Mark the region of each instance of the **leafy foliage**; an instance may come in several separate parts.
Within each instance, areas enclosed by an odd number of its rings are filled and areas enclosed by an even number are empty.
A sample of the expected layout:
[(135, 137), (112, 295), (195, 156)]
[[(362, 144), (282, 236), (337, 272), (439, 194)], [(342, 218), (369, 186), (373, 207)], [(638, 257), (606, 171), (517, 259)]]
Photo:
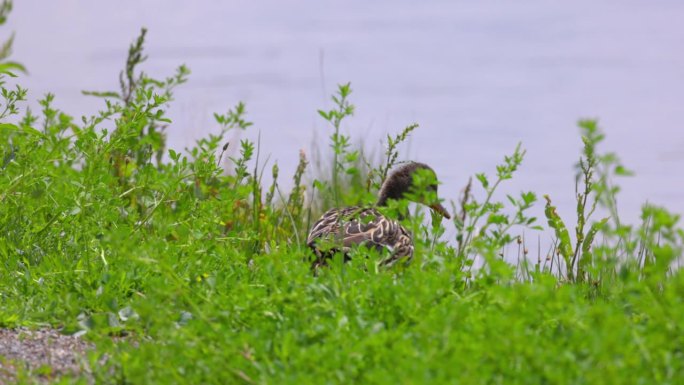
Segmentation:
[[(258, 142), (241, 140), (239, 153), (230, 159), (230, 171), (222, 167), (226, 132), (250, 128), (244, 103), (215, 116), (218, 133), (200, 140), (184, 152), (166, 148), (167, 111), (176, 87), (186, 81), (189, 71), (182, 65), (174, 75), (157, 81), (137, 69), (144, 60), (145, 29), (130, 47), (118, 92), (88, 92), (105, 100), (101, 113), (81, 121), (55, 108), (52, 93), (42, 98), (38, 117), (22, 106), (27, 90), (8, 90), (3, 82), (0, 134), (0, 327), (48, 325), (89, 338), (96, 346), (84, 363), (89, 369), (63, 382), (130, 383), (522, 383), (678, 383), (683, 376), (684, 274), (671, 266), (684, 252), (684, 234), (675, 215), (660, 207), (644, 206), (642, 225), (631, 228), (618, 220), (613, 177), (627, 172), (614, 155), (599, 155), (595, 146), (604, 138), (593, 122), (581, 122), (585, 146), (579, 165), (578, 221), (574, 240), (547, 197), (546, 216), (559, 241), (564, 269), (538, 265), (519, 278), (499, 253), (507, 246), (521, 242), (519, 229), (541, 229), (527, 212), (538, 200), (532, 191), (498, 200), (498, 186), (513, 177), (526, 155), (519, 145), (496, 169), (495, 178), (477, 173), (481, 193), (469, 182), (458, 205), (455, 243), (445, 238), (445, 224), (434, 219), (427, 224), (419, 206), (402, 222), (415, 234), (416, 260), (411, 266), (385, 270), (374, 268), (372, 257), (360, 249), (350, 264), (334, 263), (316, 278), (310, 273), (303, 244), (313, 211), (348, 202), (370, 204), (389, 170), (400, 160), (398, 147), (418, 125), (410, 125), (395, 136), (388, 135), (385, 157), (375, 168), (343, 133), (342, 123), (353, 114), (350, 84), (340, 86), (330, 110), (318, 112), (335, 130), (329, 139), (334, 156), (331, 173), (313, 183), (324, 198), (317, 202), (306, 199), (308, 158), (301, 151), (289, 194), (282, 192), (277, 181), (284, 171), (272, 164), (273, 184), (263, 188)], [(597, 204), (610, 212), (610, 218), (588, 224)], [(415, 178), (417, 187), (435, 184), (434, 176), (422, 173)], [(388, 208), (389, 212), (412, 210), (403, 200)], [(1, 6), (0, 21), (6, 17), (5, 5)], [(350, 188), (362, 194), (346, 196)]]

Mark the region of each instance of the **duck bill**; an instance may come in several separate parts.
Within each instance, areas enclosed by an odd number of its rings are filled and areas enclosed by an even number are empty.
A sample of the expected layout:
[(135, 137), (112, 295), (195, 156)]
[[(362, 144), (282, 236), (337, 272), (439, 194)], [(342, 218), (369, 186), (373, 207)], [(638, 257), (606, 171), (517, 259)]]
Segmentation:
[(447, 219), (451, 219), (451, 217), (450, 215), (444, 207), (439, 203), (436, 203), (429, 206), (430, 208), (441, 215)]

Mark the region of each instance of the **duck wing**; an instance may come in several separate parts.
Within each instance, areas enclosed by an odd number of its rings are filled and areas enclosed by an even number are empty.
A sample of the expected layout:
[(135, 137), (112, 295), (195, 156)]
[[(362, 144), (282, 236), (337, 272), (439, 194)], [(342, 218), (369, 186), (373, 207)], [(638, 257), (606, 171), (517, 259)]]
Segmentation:
[[(324, 258), (339, 250), (347, 254), (354, 245), (363, 245), (375, 248), (380, 251), (388, 248), (391, 252), (391, 256), (380, 263), (387, 265), (391, 265), (399, 259), (406, 256), (411, 257), (413, 253), (413, 243), (410, 235), (407, 230), (396, 221), (389, 219), (373, 208), (350, 207), (342, 209), (332, 209), (327, 212), (314, 224), (307, 240), (308, 246), (312, 248), (319, 258)], [(319, 244), (321, 240), (330, 242), (331, 247), (324, 253)]]
[(328, 238), (333, 234), (337, 234), (341, 227), (343, 218), (352, 215), (355, 211), (362, 210), (357, 207), (350, 207), (342, 209), (333, 208), (324, 213), (320, 219), (314, 223), (307, 238), (307, 246), (314, 248), (317, 241), (323, 238)]

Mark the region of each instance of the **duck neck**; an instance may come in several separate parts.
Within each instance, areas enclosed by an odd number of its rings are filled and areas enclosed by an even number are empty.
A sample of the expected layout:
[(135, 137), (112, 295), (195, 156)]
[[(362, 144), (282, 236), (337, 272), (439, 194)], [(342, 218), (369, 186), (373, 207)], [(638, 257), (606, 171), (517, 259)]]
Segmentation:
[(387, 206), (388, 198), (387, 196), (380, 196), (376, 204), (376, 206), (385, 207)]

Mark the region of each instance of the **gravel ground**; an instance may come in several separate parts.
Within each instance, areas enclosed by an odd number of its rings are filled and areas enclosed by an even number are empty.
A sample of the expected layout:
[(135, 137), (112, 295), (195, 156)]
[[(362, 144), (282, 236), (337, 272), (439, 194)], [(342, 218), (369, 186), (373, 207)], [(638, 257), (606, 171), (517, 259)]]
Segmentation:
[(78, 375), (81, 371), (81, 357), (85, 351), (92, 348), (91, 344), (78, 337), (60, 334), (59, 330), (48, 328), (32, 330), (23, 328), (15, 329), (0, 329), (0, 384), (9, 384), (15, 381), (18, 370), (22, 368), (32, 375), (39, 382), (48, 382), (52, 379), (65, 375)]

